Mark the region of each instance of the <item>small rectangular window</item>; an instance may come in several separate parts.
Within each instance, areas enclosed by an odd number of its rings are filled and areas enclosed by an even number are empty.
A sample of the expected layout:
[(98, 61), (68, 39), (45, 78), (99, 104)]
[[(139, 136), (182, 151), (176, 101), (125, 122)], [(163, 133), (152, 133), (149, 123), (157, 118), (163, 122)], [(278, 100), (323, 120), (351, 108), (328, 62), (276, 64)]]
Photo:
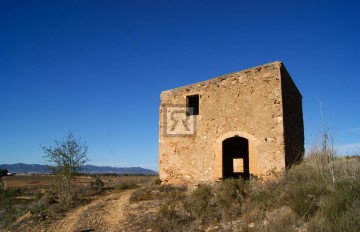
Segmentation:
[(187, 116), (195, 115), (199, 115), (199, 95), (190, 95), (192, 96), (187, 96), (186, 101), (187, 112)]
[(244, 160), (241, 158), (234, 158), (233, 161), (233, 172), (236, 173), (244, 173)]

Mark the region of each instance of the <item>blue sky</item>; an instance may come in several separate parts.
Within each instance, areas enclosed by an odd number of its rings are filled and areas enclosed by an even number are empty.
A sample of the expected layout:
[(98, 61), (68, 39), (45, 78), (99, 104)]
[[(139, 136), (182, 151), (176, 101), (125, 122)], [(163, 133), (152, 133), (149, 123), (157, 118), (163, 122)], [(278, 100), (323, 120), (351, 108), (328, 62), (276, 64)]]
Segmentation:
[(306, 147), (313, 144), (321, 124), (320, 101), (324, 121), (331, 129), (335, 144), (342, 154), (360, 150), (360, 129), (358, 101), (360, 97), (359, 57), (360, 47), (360, 1), (214, 1), (210, 0), (186, 1), (141, 1), (137, 0), (119, 1), (82, 1), (12, 0), (0, 2), (0, 163), (45, 163), (40, 145), (49, 146), (62, 139), (70, 129), (75, 136), (87, 141), (91, 163), (96, 165), (137, 166), (157, 170), (159, 95), (161, 91), (185, 85), (270, 62), (278, 60), (283, 62), (303, 95)]

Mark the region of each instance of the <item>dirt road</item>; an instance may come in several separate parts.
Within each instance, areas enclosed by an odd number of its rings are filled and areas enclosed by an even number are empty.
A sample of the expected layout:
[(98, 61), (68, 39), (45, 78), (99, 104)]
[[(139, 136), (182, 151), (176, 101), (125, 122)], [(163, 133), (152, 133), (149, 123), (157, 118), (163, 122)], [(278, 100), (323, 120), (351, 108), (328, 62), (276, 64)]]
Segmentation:
[(99, 232), (102, 231), (124, 231), (122, 228), (122, 223), (125, 218), (125, 207), (129, 201), (129, 198), (133, 190), (117, 193), (113, 193), (107, 196), (98, 199), (87, 205), (81, 207), (71, 212), (63, 219), (55, 223), (45, 230), (51, 232), (56, 232), (60, 231), (65, 232), (69, 232), (80, 231), (78, 232), (93, 231)]

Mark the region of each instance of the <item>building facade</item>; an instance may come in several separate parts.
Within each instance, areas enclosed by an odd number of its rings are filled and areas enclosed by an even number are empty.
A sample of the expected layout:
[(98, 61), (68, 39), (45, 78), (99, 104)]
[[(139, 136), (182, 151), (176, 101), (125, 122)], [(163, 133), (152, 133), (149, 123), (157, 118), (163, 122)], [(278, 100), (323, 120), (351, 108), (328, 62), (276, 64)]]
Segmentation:
[(239, 177), (248, 178), (252, 175), (260, 177), (268, 177), (285, 170), (304, 157), (304, 132), (302, 106), (302, 96), (283, 64), (278, 61), (190, 85), (161, 92), (160, 111), (159, 140), (159, 173), (161, 181), (166, 184), (185, 184), (217, 181), (222, 179)]

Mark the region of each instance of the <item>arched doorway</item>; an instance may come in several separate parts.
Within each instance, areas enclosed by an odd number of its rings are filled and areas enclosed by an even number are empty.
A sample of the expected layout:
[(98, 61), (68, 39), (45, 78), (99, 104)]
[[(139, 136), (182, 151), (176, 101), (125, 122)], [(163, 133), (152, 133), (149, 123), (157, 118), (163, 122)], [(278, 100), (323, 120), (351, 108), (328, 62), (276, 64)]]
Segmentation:
[(248, 139), (238, 136), (225, 139), (222, 143), (222, 149), (223, 179), (230, 178), (237, 178), (242, 177), (247, 180), (250, 176), (249, 169), (249, 146)]

